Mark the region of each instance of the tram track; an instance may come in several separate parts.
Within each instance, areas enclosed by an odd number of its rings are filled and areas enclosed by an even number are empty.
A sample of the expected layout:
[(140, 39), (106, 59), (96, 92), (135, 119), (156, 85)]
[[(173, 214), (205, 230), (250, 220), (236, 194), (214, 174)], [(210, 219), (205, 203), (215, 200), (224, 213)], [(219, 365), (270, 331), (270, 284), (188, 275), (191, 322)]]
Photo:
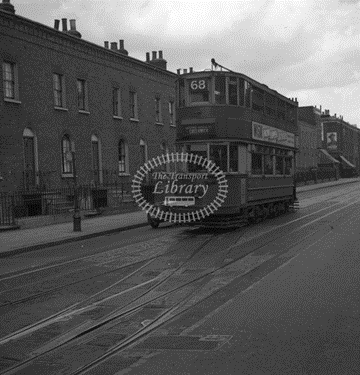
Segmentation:
[[(71, 343), (73, 344), (78, 340), (89, 334), (91, 334), (99, 330), (104, 330), (107, 324), (112, 324), (118, 320), (135, 313), (149, 304), (153, 304), (167, 296), (171, 295), (187, 287), (193, 286), (192, 288), (188, 288), (186, 295), (180, 302), (154, 320), (151, 324), (129, 336), (127, 339), (106, 353), (101, 357), (101, 361), (105, 360), (114, 353), (132, 344), (137, 340), (147, 334), (151, 330), (155, 329), (166, 321), (169, 316), (174, 312), (190, 298), (189, 295), (198, 291), (194, 286), (195, 283), (237, 262), (251, 253), (265, 247), (280, 238), (284, 238), (290, 234), (283, 231), (279, 232), (274, 238), (266, 239), (257, 245), (256, 243), (240, 255), (231, 261), (221, 265), (194, 277), (187, 277), (188, 281), (166, 291), (162, 293), (154, 293), (157, 288), (171, 279), (179, 268), (170, 274), (163, 280), (141, 296), (131, 303), (113, 311), (112, 313), (95, 324), (83, 330), (59, 345), (48, 350), (35, 357), (31, 358), (15, 367), (18, 368), (58, 348)], [(342, 201), (342, 206), (336, 209), (317, 217), (312, 221), (297, 228), (293, 232), (300, 231), (304, 228), (311, 226), (314, 222), (322, 220), (326, 217), (349, 207), (355, 203), (360, 203), (356, 200), (345, 205)], [(221, 257), (225, 259), (231, 247), (229, 245), (222, 253)], [(73, 373), (79, 374), (90, 369), (89, 365), (80, 370)], [(201, 249), (187, 260), (189, 261), (198, 255), (198, 259), (201, 255)], [(304, 241), (304, 237), (302, 235), (298, 242)], [(313, 235), (314, 231), (312, 229), (308, 235), (309, 236)], [(101, 362), (92, 362), (91, 367)], [(206, 244), (203, 252), (206, 253)], [(10, 368), (8, 373), (13, 373)], [(184, 268), (184, 264), (178, 266)]]

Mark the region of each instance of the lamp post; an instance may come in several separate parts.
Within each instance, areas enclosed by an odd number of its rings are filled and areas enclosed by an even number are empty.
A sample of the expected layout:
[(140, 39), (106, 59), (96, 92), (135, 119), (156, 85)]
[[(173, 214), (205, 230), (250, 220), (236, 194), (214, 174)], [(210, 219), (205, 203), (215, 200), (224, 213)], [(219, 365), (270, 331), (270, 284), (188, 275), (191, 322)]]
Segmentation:
[(78, 192), (77, 179), (76, 166), (75, 149), (75, 145), (73, 141), (71, 144), (71, 153), (73, 166), (74, 186), (74, 205), (73, 226), (73, 231), (76, 232), (80, 232), (81, 230), (81, 218), (79, 205), (78, 198)]

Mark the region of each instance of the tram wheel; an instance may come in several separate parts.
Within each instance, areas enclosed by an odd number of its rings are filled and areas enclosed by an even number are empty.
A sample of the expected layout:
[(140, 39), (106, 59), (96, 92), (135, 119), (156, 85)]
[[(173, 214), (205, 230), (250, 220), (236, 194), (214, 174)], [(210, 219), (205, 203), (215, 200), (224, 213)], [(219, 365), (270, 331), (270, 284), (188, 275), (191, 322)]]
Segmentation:
[(148, 222), (149, 223), (151, 227), (155, 229), (159, 227), (160, 221), (160, 220), (151, 217), (149, 213), (147, 216)]

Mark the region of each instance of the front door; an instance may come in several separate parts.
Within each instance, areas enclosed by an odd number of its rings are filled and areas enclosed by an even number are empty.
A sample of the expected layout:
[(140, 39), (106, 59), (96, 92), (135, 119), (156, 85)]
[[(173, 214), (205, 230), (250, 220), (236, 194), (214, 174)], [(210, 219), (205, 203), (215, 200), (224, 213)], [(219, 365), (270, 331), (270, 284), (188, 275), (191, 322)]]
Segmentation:
[(26, 190), (30, 190), (31, 188), (35, 187), (36, 182), (35, 167), (35, 153), (34, 138), (32, 137), (25, 137), (23, 138), (24, 144), (24, 182), (25, 188)]
[(93, 167), (94, 181), (97, 185), (100, 181), (99, 174), (100, 169), (99, 164), (99, 145), (98, 141), (92, 141), (92, 145), (93, 163)]

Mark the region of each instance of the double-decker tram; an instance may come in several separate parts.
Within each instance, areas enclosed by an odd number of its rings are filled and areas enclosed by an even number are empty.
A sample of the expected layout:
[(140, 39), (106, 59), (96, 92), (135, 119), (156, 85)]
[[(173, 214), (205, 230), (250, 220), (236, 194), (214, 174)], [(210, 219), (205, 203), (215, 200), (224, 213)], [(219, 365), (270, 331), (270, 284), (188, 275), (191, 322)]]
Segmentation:
[[(157, 188), (154, 197), (155, 205), (168, 215), (173, 215), (185, 224), (215, 227), (226, 227), (241, 226), (251, 222), (259, 222), (268, 217), (277, 216), (296, 206), (295, 165), (295, 153), (297, 149), (297, 136), (298, 132), (297, 115), (298, 104), (296, 100), (287, 98), (266, 86), (242, 74), (231, 71), (219, 65), (212, 59), (212, 69), (205, 71), (184, 70), (182, 74), (178, 70), (176, 119), (177, 131), (176, 145), (179, 155), (188, 155), (176, 163), (177, 177), (170, 187), (171, 173), (163, 176), (161, 183), (162, 189)], [(153, 227), (157, 227), (164, 217), (150, 213), (147, 218)], [(213, 174), (204, 160), (213, 163)], [(224, 179), (218, 179), (219, 171), (223, 172)], [(168, 176), (169, 188), (165, 189), (165, 181)]]

